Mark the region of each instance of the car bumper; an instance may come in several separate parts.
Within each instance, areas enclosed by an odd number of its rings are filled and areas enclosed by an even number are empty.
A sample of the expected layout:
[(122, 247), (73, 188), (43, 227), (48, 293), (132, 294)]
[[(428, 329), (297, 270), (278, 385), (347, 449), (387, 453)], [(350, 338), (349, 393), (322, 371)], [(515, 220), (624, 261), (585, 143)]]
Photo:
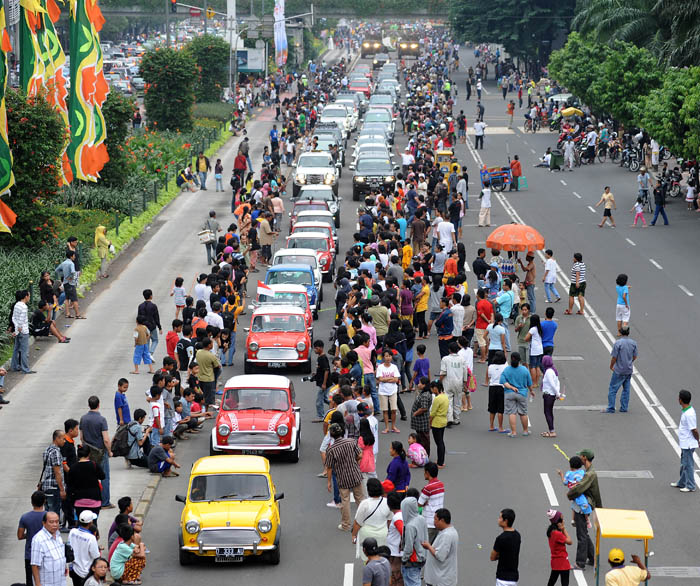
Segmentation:
[[(218, 546), (219, 548), (224, 547), (243, 547), (244, 551), (244, 557), (262, 555), (263, 553), (277, 549), (277, 545), (259, 545), (247, 547), (232, 544), (228, 546)], [(207, 546), (200, 548), (197, 546), (182, 546), (181, 550), (186, 551), (191, 554), (203, 557), (215, 557), (217, 547), (212, 546), (212, 547)]]
[(271, 363), (283, 364), (290, 365), (294, 365), (303, 364), (307, 362), (309, 358), (288, 359), (276, 361), (275, 360), (248, 358), (246, 360), (250, 363), (260, 365), (265, 365)]
[(227, 444), (219, 444), (215, 427), (211, 430), (212, 436), (211, 446), (214, 451), (225, 453), (237, 453), (243, 451), (268, 452), (277, 453), (289, 452), (294, 450), (297, 442), (298, 431), (295, 427), (291, 431), (291, 440), (289, 445), (278, 445), (270, 444), (266, 445), (250, 444), (236, 444), (234, 447)]

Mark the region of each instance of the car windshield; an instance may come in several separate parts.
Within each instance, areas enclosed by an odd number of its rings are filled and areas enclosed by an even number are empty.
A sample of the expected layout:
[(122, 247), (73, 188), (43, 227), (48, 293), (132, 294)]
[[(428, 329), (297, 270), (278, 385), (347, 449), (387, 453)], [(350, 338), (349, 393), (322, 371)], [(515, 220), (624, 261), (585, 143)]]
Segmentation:
[[(328, 251), (328, 241), (324, 238), (289, 238), (287, 245), (288, 248), (308, 248), (320, 251)], [(299, 284), (311, 284), (310, 277), (308, 282)], [(291, 281), (279, 281), (287, 283)]]
[(241, 501), (246, 500), (268, 500), (270, 496), (269, 482), (266, 476), (259, 474), (219, 474), (215, 475), (200, 475), (193, 478), (190, 491), (190, 501), (197, 502), (229, 500)]
[[(293, 233), (302, 233), (317, 232), (324, 233), (324, 228), (319, 226), (298, 226), (298, 225), (293, 228)], [(310, 221), (314, 221), (309, 218), (303, 218), (303, 222)], [(329, 226), (329, 221), (325, 223)], [(291, 262), (290, 260), (286, 262)]]
[(291, 305), (297, 306), (303, 309), (307, 309), (307, 297), (304, 293), (290, 292), (284, 292), (276, 291), (274, 295), (258, 294), (258, 302), (267, 304), (268, 303)]
[(372, 122), (387, 122), (385, 123), (391, 122), (391, 116), (388, 112), (384, 111), (373, 111), (366, 114), (365, 119), (365, 123)]
[(385, 94), (374, 94), (370, 99), (370, 105), (380, 104), (383, 105), (393, 105), (393, 99), (391, 95)]
[(305, 331), (304, 317), (298, 315), (276, 314), (265, 314), (254, 316), (251, 326), (251, 332), (301, 332)]
[(307, 264), (315, 268), (317, 264), (317, 260), (315, 256), (307, 255), (296, 255), (293, 254), (289, 255), (283, 255), (275, 256), (273, 263), (274, 265), (291, 263), (294, 264)]
[(357, 164), (357, 173), (379, 173), (388, 174), (392, 173), (392, 167), (388, 159), (360, 159)]
[(317, 142), (317, 146), (318, 150), (329, 151), (332, 145), (337, 145), (337, 141), (332, 137), (328, 137), (320, 138)]
[(303, 155), (299, 160), (298, 167), (332, 167), (333, 165), (332, 158), (326, 156), (316, 155)]
[(360, 87), (365, 88), (369, 87), (369, 81), (365, 79), (358, 79), (360, 78), (352, 80), (351, 85), (351, 86), (356, 87)]
[(344, 107), (332, 107), (328, 106), (322, 110), (322, 117), (344, 117), (348, 114)]
[[(332, 190), (322, 190), (314, 189), (308, 190), (302, 189), (299, 197), (314, 200), (333, 201), (334, 197), (333, 196)], [(315, 209), (320, 210), (327, 209), (327, 206), (323, 205), (312, 205), (302, 207), (305, 210), (313, 210)]]
[(358, 158), (368, 154), (372, 154), (379, 155), (388, 156), (388, 152), (386, 147), (381, 146), (363, 146), (358, 152)]
[[(289, 284), (312, 285), (312, 280), (311, 273), (306, 271), (278, 270), (268, 272), (266, 284)], [(288, 248), (302, 248), (300, 247), (316, 249), (316, 246), (306, 246), (307, 242), (299, 243), (295, 247), (292, 243), (291, 239)]]
[(226, 389), (222, 405), (222, 409), (228, 411), (254, 410), (255, 409), (266, 410), (287, 411), (289, 408), (289, 402), (286, 390), (282, 389), (251, 388)]

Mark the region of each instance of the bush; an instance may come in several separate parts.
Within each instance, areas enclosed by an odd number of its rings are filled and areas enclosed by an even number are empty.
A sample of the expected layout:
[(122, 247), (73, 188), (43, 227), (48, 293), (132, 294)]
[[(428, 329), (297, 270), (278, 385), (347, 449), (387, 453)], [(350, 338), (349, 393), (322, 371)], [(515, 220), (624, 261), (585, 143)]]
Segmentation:
[(81, 257), (83, 266), (88, 262), (90, 252), (94, 245), (94, 237), (97, 226), (103, 225), (109, 228), (114, 226), (114, 213), (106, 211), (93, 209), (89, 210), (78, 207), (65, 207), (56, 205), (50, 208), (55, 220), (57, 237), (59, 242), (65, 242), (70, 235), (78, 238), (81, 248)]
[[(147, 199), (152, 199), (153, 193), (153, 179), (143, 175), (129, 176), (122, 187), (117, 188), (100, 185), (86, 184), (80, 184), (68, 186), (63, 190), (63, 201), (66, 206), (74, 207), (78, 206), (87, 210), (98, 210), (108, 212), (113, 212), (117, 211), (123, 214), (129, 214), (130, 210), (133, 215), (140, 214), (144, 210), (143, 199), (143, 194), (146, 193)], [(112, 217), (109, 225), (113, 224)], [(129, 205), (131, 199), (131, 210)]]
[(202, 118), (214, 119), (223, 122), (228, 122), (233, 118), (234, 105), (222, 102), (205, 102), (195, 104), (193, 111), (193, 115), (196, 120)]
[(108, 94), (103, 106), (102, 111), (104, 116), (107, 135), (105, 142), (109, 159), (100, 173), (102, 184), (115, 187), (123, 186), (127, 178), (126, 168), (127, 162), (124, 146), (129, 130), (129, 124), (137, 105), (134, 99), (125, 96), (118, 92), (113, 91)]

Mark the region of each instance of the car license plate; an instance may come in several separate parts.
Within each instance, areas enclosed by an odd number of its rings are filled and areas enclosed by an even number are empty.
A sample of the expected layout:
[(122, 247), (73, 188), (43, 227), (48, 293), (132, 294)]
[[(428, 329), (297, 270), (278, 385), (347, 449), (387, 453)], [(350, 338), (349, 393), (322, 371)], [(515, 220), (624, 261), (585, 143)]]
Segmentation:
[(242, 450), (242, 454), (245, 455), (260, 455), (264, 453), (262, 450)]
[(215, 562), (239, 562), (243, 561), (244, 555), (244, 548), (232, 547), (227, 547), (223, 548), (216, 548), (216, 555)]
[(286, 363), (282, 362), (269, 362), (268, 365), (269, 368), (284, 368), (286, 365)]

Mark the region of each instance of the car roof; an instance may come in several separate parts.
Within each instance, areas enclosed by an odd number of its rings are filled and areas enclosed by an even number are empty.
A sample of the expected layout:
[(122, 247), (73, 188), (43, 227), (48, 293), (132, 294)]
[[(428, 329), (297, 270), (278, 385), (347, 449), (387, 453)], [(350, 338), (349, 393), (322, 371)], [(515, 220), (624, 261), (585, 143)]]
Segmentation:
[(331, 225), (325, 222), (313, 221), (298, 221), (294, 224), (293, 229), (304, 227), (309, 227), (320, 228), (324, 230)]
[[(332, 186), (320, 184), (310, 184), (301, 186), (300, 194), (306, 191), (332, 191)], [(305, 199), (301, 201), (306, 201)]]
[[(265, 287), (272, 289), (277, 292), (284, 293), (300, 293), (307, 294), (307, 290), (304, 285), (290, 284), (270, 284)], [(283, 250), (293, 250), (297, 251), (306, 249), (280, 249)]]
[[(311, 215), (333, 218), (333, 213), (328, 210), (302, 210), (297, 214), (297, 218), (302, 218), (308, 216), (313, 216)], [(296, 223), (303, 223), (307, 225), (311, 222), (302, 222), (300, 220)]]
[[(298, 233), (293, 233), (286, 238), (328, 238), (329, 236), (328, 232), (300, 232)], [(304, 265), (293, 265), (274, 265), (276, 268), (282, 266), (299, 267)], [(308, 267), (310, 271), (310, 267)]]
[(315, 256), (316, 252), (314, 249), (308, 248), (282, 248), (276, 251), (274, 256), (299, 255), (304, 255), (306, 254)]
[[(283, 264), (275, 265), (268, 267), (267, 272), (274, 271), (290, 271), (294, 270), (308, 272), (313, 272), (312, 268), (308, 265), (297, 263), (285, 263)], [(327, 237), (327, 235), (319, 233), (319, 236)], [(316, 234), (314, 233), (304, 233), (306, 237), (310, 234)]]
[(292, 315), (305, 315), (305, 310), (295, 305), (287, 305), (261, 304), (253, 312), (253, 317), (260, 314)]
[[(270, 464), (268, 459), (262, 456), (244, 455), (218, 455), (203, 457), (199, 459), (192, 465), (191, 476), (202, 474), (243, 473), (258, 473), (269, 474)], [(245, 378), (243, 377), (236, 377), (228, 380), (230, 381), (236, 378)], [(279, 376), (276, 378), (287, 378)]]

